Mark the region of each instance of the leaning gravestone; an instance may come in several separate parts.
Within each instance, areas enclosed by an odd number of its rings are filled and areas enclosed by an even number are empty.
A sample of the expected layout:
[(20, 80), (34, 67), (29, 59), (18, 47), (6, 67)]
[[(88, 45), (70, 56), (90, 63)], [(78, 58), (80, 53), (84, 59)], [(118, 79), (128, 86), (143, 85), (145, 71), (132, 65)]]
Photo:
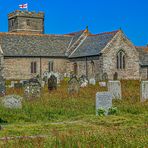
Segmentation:
[(54, 90), (58, 89), (57, 88), (57, 78), (53, 75), (52, 74), (48, 80), (48, 89), (49, 91)]
[(107, 115), (109, 110), (110, 107), (111, 109), (112, 105), (112, 94), (109, 92), (98, 92), (96, 95), (96, 115), (98, 115), (98, 110), (101, 109), (105, 110), (105, 115)]
[(71, 94), (78, 94), (79, 92), (80, 87), (79, 82), (80, 81), (78, 81), (76, 76), (73, 76), (68, 82), (68, 93)]
[(141, 84), (141, 96), (140, 101), (143, 102), (147, 100), (148, 100), (148, 81), (142, 81)]
[(5, 94), (6, 89), (5, 85), (5, 81), (3, 77), (1, 75), (0, 78), (0, 96), (6, 95)]
[(108, 85), (108, 90), (112, 95), (113, 99), (121, 99), (122, 98), (121, 87), (121, 82), (119, 81), (109, 81), (107, 87)]
[(23, 98), (17, 95), (9, 95), (2, 98), (2, 104), (5, 108), (16, 109), (21, 109), (22, 107), (22, 100)]

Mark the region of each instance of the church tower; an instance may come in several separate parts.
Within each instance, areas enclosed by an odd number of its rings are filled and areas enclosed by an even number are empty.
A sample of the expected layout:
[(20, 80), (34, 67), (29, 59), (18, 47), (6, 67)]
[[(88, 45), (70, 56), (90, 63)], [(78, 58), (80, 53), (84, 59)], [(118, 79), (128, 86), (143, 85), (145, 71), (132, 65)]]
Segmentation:
[(18, 10), (9, 14), (8, 15), (8, 28), (9, 32), (19, 32), (32, 33), (43, 34), (44, 32), (44, 13), (42, 12), (36, 13), (36, 12), (20, 11)]

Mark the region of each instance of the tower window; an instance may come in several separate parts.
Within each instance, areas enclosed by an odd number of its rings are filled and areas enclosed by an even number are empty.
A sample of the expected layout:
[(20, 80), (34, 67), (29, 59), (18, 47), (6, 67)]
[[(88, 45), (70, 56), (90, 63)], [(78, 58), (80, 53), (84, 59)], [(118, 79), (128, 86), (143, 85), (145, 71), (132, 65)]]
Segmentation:
[(35, 62), (31, 62), (31, 71), (32, 75), (33, 73), (37, 73), (37, 63)]
[(28, 26), (32, 25), (31, 24), (29, 19), (26, 20), (27, 26)]
[(117, 58), (116, 56), (117, 61), (116, 66), (117, 64), (117, 69), (125, 69), (125, 54), (122, 50), (117, 53)]
[(14, 26), (14, 20), (12, 18), (11, 22), (11, 26)]

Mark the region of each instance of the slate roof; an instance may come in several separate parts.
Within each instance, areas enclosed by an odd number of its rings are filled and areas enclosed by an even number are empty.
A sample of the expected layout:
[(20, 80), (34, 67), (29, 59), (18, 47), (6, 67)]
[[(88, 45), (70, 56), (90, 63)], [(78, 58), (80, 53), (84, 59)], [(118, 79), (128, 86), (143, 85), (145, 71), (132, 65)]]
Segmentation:
[[(14, 57), (40, 57), (38, 56), (45, 57), (66, 57), (66, 53), (67, 49), (71, 47), (79, 38), (84, 32), (86, 30), (82, 30), (82, 31), (72, 33), (63, 35), (51, 35), (37, 34), (17, 33), (0, 33), (0, 44), (5, 57), (7, 56)], [(69, 51), (71, 52), (68, 57), (68, 58), (72, 58), (83, 57), (99, 55), (106, 45), (111, 41), (118, 31), (119, 30), (111, 32), (110, 32), (93, 35), (89, 33), (90, 34), (86, 34), (86, 38), (82, 43), (82, 45), (80, 41), (80, 46), (76, 47), (73, 51)], [(148, 47), (136, 47), (136, 48), (139, 53), (140, 61), (140, 65), (143, 66), (148, 66)]]
[(70, 46), (75, 42), (76, 42), (81, 35), (82, 35), (85, 30), (82, 30), (80, 31), (67, 34), (64, 35), (69, 35), (73, 38), (71, 38)]
[(75, 52), (71, 55), (70, 54), (70, 58), (81, 57), (91, 56), (95, 55), (99, 55), (100, 52), (101, 54), (101, 50), (105, 48), (105, 47), (112, 39), (116, 34), (119, 31), (117, 30), (118, 31), (109, 32), (93, 35), (88, 35), (86, 39), (85, 40)]
[(140, 65), (143, 66), (148, 66), (148, 49), (147, 51), (148, 47), (136, 47), (136, 48), (139, 53), (140, 61)]
[(63, 57), (65, 56), (65, 52), (70, 42), (71, 38), (70, 36), (58, 35), (45, 35), (33, 34), (15, 33), (0, 33), (0, 43), (5, 56), (45, 56), (58, 56)]

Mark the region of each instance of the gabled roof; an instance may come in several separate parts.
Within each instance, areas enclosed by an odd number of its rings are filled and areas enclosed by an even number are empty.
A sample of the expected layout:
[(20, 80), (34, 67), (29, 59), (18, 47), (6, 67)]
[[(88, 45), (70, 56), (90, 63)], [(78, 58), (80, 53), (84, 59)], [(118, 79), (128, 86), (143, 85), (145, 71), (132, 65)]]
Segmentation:
[(100, 33), (102, 34), (91, 35), (88, 35), (86, 39), (84, 41), (75, 52), (71, 55), (70, 54), (70, 58), (81, 57), (91, 56), (98, 55), (100, 54), (102, 49), (104, 49), (106, 45), (110, 42), (119, 30), (111, 32)]
[(2, 50), (3, 50), (4, 56), (29, 56), (56, 56), (65, 57), (65, 52), (70, 42), (71, 38), (71, 36), (57, 35), (49, 35), (33, 34), (15, 33), (0, 33), (0, 42)]
[(34, 56), (35, 57), (39, 56), (44, 57), (65, 57), (72, 58), (90, 56), (99, 55), (102, 49), (104, 49), (107, 44), (111, 41), (118, 31), (109, 32), (93, 35), (90, 33), (88, 29), (81, 31), (63, 35), (52, 35), (21, 33), (0, 33), (0, 44), (2, 48), (4, 56), (21, 57), (30, 57)]
[(141, 47), (143, 46), (139, 47), (136, 47), (136, 48), (139, 53), (140, 61), (140, 65), (143, 66), (148, 66), (148, 47), (144, 46), (146, 47)]

